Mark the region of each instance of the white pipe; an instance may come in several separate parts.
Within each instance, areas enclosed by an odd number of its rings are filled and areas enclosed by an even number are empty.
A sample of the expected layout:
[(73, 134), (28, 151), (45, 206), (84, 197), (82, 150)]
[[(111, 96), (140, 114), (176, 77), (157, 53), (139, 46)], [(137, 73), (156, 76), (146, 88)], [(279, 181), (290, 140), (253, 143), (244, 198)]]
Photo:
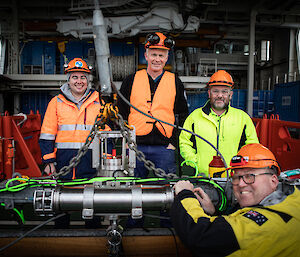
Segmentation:
[(298, 68), (298, 74), (300, 74), (300, 29), (297, 30), (296, 42), (296, 46), (297, 46), (296, 48), (297, 52)]
[(257, 11), (253, 9), (252, 8), (250, 15), (250, 24), (249, 43), (249, 52), (248, 71), (248, 88), (247, 107), (247, 111), (248, 113), (252, 118), (253, 114), (253, 98), (254, 78), (254, 65), (255, 45), (255, 28)]
[(290, 34), (289, 51), (289, 59), (288, 76), (288, 82), (292, 82), (294, 79), (294, 71), (295, 65), (294, 67), (295, 61), (295, 33), (296, 33), (295, 29), (290, 29)]
[[(96, 53), (96, 58), (98, 66), (98, 70), (99, 78), (101, 89), (101, 93), (105, 95), (110, 95), (112, 91), (111, 86), (111, 76), (109, 60), (109, 56), (110, 56), (108, 39), (106, 25), (105, 27), (104, 18), (101, 9), (96, 9), (93, 13), (93, 26), (94, 42)], [(96, 8), (100, 5), (96, 4)], [(97, 3), (97, 0), (94, 1)]]
[(121, 32), (125, 32), (136, 25), (140, 23), (141, 23), (153, 15), (152, 14), (151, 12), (148, 13), (144, 15), (134, 17), (137, 18), (124, 26), (122, 27), (121, 28)]

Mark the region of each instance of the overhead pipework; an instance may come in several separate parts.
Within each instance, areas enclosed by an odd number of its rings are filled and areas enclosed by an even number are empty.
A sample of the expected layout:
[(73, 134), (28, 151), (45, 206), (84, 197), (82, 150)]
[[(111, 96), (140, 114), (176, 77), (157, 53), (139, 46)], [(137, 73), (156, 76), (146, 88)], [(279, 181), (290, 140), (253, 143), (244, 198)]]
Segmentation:
[[(184, 21), (178, 7), (175, 3), (167, 1), (162, 1), (158, 2), (154, 2), (147, 13), (145, 11), (138, 15), (116, 16), (103, 18), (102, 12), (103, 24), (109, 37), (116, 37), (121, 38), (134, 36), (140, 33), (145, 33), (162, 30), (167, 31), (178, 31), (186, 33), (193, 33), (199, 30), (200, 20), (198, 17), (191, 15)], [(93, 19), (89, 17), (85, 18), (79, 17), (81, 18), (66, 21), (62, 20), (57, 23), (57, 31), (66, 35), (72, 35), (77, 38), (93, 38), (92, 30), (95, 34), (94, 30), (95, 14), (99, 15), (100, 7), (98, 10), (94, 10)]]
[(109, 49), (109, 45), (108, 41), (107, 32), (102, 11), (100, 10), (98, 0), (95, 0), (95, 9), (93, 12), (93, 34), (94, 42), (96, 53), (96, 59), (98, 67), (98, 72), (101, 89), (101, 93), (104, 95), (110, 95), (112, 91), (111, 86), (111, 76), (109, 60), (110, 54)]

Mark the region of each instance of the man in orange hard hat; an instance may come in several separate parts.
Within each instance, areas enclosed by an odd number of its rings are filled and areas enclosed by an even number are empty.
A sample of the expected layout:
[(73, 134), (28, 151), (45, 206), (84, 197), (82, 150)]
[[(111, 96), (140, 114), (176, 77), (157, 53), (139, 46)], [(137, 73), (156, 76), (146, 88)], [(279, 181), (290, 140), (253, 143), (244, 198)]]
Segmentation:
[[(188, 109), (183, 84), (175, 74), (164, 70), (168, 57), (169, 50), (173, 47), (175, 43), (173, 39), (159, 32), (148, 34), (145, 44), (145, 58), (147, 62), (147, 69), (140, 70), (133, 74), (128, 76), (123, 82), (120, 89), (121, 94), (134, 106), (145, 113), (158, 119), (175, 125), (175, 116), (178, 116), (180, 126), (188, 114)], [(128, 121), (129, 125), (134, 125), (136, 130), (136, 140), (139, 150), (145, 154), (146, 159), (154, 163), (156, 168), (161, 168), (167, 173), (176, 173), (176, 168), (174, 152), (176, 144), (176, 136), (175, 129), (171, 126), (146, 116), (132, 108), (121, 99), (119, 99), (118, 104), (119, 110), (124, 119)], [(149, 172), (142, 161), (137, 160), (135, 171), (135, 177), (147, 178)]]
[(255, 257), (266, 256), (270, 257), (277, 256), (287, 257), (292, 256), (300, 256), (299, 248), (300, 240), (300, 192), (297, 187), (279, 182), (278, 176), (281, 171), (275, 157), (272, 152), (261, 144), (256, 143), (243, 146), (235, 157), (231, 159), (230, 168), (230, 179), (235, 197), (239, 205), (239, 209), (233, 213), (220, 216), (216, 215), (214, 206), (209, 196), (200, 187), (196, 188), (188, 181), (179, 181), (174, 186), (176, 196), (171, 209), (171, 219), (177, 234), (186, 246), (197, 256), (251, 256)]
[[(254, 125), (248, 114), (241, 110), (230, 106), (230, 101), (234, 92), (232, 90), (234, 83), (230, 74), (223, 70), (219, 70), (212, 75), (208, 84), (208, 93), (209, 99), (204, 106), (193, 111), (186, 120), (183, 127), (199, 135), (211, 143), (214, 147), (220, 151), (227, 164), (235, 153), (244, 145), (251, 143), (259, 143)], [(218, 155), (217, 151), (206, 142), (198, 137), (192, 136), (192, 134), (182, 130), (179, 138), (180, 152), (182, 156), (190, 166), (197, 166), (199, 173), (203, 173), (205, 176), (209, 176), (209, 165), (214, 156)], [(222, 177), (226, 176), (226, 173), (223, 173)]]

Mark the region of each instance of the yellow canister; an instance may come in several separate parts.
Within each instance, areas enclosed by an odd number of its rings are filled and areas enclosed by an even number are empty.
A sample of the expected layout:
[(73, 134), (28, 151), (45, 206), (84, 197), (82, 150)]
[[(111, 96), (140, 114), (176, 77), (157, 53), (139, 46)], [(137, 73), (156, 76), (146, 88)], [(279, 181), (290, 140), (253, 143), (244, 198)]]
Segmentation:
[(226, 174), (225, 167), (225, 166), (220, 156), (213, 156), (213, 160), (210, 162), (209, 167), (209, 176), (212, 178), (221, 178), (219, 177), (225, 178), (227, 173)]

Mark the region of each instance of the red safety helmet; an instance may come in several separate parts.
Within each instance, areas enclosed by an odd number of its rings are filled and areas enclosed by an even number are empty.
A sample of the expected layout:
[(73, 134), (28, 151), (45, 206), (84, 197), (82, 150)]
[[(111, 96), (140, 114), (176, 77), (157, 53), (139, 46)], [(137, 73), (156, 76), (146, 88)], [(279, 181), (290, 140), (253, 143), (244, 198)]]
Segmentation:
[(169, 50), (174, 47), (175, 43), (175, 42), (172, 37), (167, 37), (163, 34), (159, 32), (155, 32), (155, 33), (147, 35), (145, 44), (145, 48), (153, 48), (164, 49)]
[(253, 144), (248, 144), (242, 147), (236, 156), (235, 156), (231, 159), (230, 166), (230, 167), (226, 169), (252, 168), (263, 168), (267, 167), (271, 168), (273, 166), (277, 167), (278, 175), (280, 174), (281, 170), (279, 165), (274, 155), (269, 149), (258, 143), (251, 143)]
[(90, 68), (85, 61), (80, 58), (74, 58), (74, 59), (70, 61), (66, 66), (65, 64), (65, 73), (73, 72), (75, 71), (79, 71), (83, 72), (90, 73), (91, 66)]
[(211, 76), (209, 83), (208, 81), (207, 86), (228, 86), (232, 88), (234, 84), (233, 80), (230, 74), (224, 70), (220, 70), (216, 72)]

